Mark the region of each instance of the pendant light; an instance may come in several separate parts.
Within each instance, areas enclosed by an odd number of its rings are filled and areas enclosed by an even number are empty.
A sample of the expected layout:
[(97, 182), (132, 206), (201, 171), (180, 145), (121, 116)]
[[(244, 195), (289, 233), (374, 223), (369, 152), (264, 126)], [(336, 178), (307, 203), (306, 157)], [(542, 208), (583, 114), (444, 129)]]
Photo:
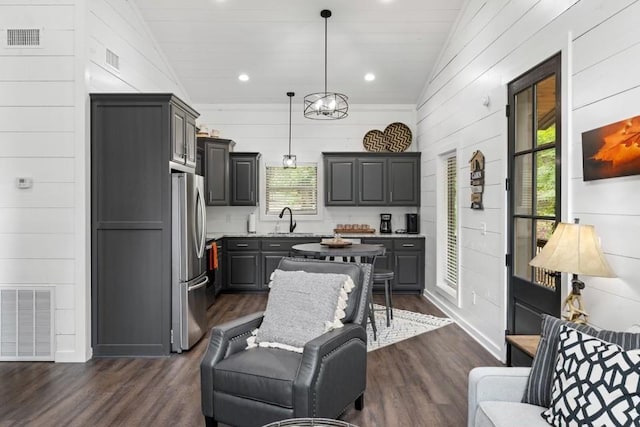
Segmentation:
[(348, 114), (348, 98), (345, 94), (327, 91), (327, 19), (333, 15), (330, 10), (322, 10), (320, 14), (325, 21), (325, 38), (324, 42), (325, 48), (325, 77), (324, 92), (313, 93), (305, 96), (304, 101), (304, 116), (309, 119), (326, 120), (333, 120), (345, 118)]
[(293, 92), (287, 92), (287, 96), (289, 97), (289, 135), (288, 150), (288, 154), (283, 155), (283, 164), (284, 168), (296, 168), (297, 164), (296, 163), (296, 156), (291, 154), (291, 133), (292, 111), (292, 97), (296, 94)]

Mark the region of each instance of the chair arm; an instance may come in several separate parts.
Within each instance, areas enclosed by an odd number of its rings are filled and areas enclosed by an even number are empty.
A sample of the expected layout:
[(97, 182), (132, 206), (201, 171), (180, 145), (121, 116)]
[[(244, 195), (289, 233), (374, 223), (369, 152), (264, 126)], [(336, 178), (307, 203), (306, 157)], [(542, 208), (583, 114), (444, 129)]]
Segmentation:
[(246, 348), (246, 340), (242, 338), (248, 338), (253, 330), (259, 327), (263, 319), (263, 312), (257, 312), (214, 327), (211, 329), (211, 335), (207, 349), (200, 363), (201, 389), (202, 411), (205, 416), (213, 417), (213, 368), (218, 362), (232, 354)]
[[(366, 344), (367, 340), (365, 328), (358, 324), (350, 323), (341, 328), (330, 331), (312, 340), (305, 345), (298, 374), (294, 381), (294, 415), (327, 417), (336, 416), (341, 412), (330, 414), (326, 412), (326, 405), (318, 401), (320, 395), (325, 399), (332, 399), (337, 402), (346, 395), (347, 399), (340, 409), (341, 410), (363, 392), (366, 385)], [(333, 389), (331, 393), (319, 393), (319, 388)], [(324, 408), (324, 413), (317, 413), (319, 405)], [(352, 397), (349, 389), (357, 390), (356, 394)]]
[(469, 374), (468, 389), (468, 426), (474, 426), (477, 407), (480, 402), (487, 401), (504, 401), (519, 402), (523, 397), (531, 368), (521, 367), (479, 367), (471, 370)]

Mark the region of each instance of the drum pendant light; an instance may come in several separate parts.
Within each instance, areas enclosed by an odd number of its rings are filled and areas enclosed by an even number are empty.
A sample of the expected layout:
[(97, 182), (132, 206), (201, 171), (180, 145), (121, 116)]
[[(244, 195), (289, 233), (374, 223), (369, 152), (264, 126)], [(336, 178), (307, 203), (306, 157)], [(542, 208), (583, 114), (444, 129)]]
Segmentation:
[(293, 92), (287, 92), (287, 96), (289, 97), (289, 133), (288, 150), (288, 154), (283, 155), (283, 168), (296, 168), (297, 164), (296, 156), (291, 154), (291, 143), (292, 109), (292, 97), (296, 94)]
[(325, 78), (324, 85), (324, 92), (313, 93), (305, 96), (304, 101), (304, 115), (306, 118), (320, 120), (333, 120), (345, 118), (348, 114), (348, 98), (345, 94), (327, 91), (327, 20), (332, 14), (330, 10), (322, 10), (320, 14), (325, 21), (325, 38), (324, 42), (325, 50), (324, 54), (325, 58), (325, 65), (324, 74)]

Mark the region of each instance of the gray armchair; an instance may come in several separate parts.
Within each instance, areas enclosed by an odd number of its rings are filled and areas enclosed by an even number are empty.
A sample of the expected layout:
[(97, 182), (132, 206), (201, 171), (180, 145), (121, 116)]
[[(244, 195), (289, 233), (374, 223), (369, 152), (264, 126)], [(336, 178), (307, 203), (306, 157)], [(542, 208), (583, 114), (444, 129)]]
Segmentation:
[(362, 410), (366, 385), (366, 327), (369, 293), (372, 285), (370, 265), (332, 262), (295, 258), (284, 258), (277, 267), (281, 270), (348, 274), (356, 286), (349, 297), (343, 328), (332, 330), (307, 343), (302, 354), (275, 348), (258, 347), (246, 350), (246, 339), (262, 322), (262, 311), (213, 328), (208, 348), (200, 365), (202, 410), (207, 426), (216, 426), (218, 422), (240, 427), (259, 426), (282, 419), (308, 417), (337, 418), (350, 404), (355, 403), (356, 409)]

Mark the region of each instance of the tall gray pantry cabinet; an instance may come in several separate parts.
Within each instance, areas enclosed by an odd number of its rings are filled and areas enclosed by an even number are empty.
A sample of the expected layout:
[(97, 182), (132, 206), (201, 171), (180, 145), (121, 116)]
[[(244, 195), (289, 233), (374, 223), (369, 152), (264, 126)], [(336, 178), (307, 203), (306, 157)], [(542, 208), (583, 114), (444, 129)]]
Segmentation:
[(194, 171), (196, 151), (195, 122), (198, 113), (172, 94), (91, 94), (91, 253), (92, 343), (94, 356), (151, 356), (170, 354), (171, 324), (171, 170)]

